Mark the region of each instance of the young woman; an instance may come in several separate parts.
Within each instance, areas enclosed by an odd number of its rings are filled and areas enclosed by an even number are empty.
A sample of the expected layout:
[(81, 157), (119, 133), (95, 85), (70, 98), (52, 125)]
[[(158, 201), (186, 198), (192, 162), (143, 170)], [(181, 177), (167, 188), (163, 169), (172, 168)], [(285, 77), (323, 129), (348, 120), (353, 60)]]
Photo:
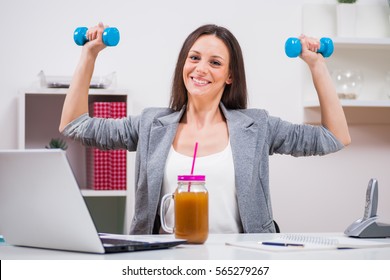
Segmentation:
[(85, 145), (98, 147), (102, 149), (125, 149), (137, 152), (135, 174), (136, 178), (135, 211), (130, 234), (148, 234), (161, 232), (158, 213), (160, 200), (164, 194), (172, 192), (176, 187), (176, 179), (178, 174), (189, 174), (195, 142), (199, 142), (195, 173), (206, 175), (209, 194), (210, 232), (216, 233), (261, 232), (275, 232), (269, 188), (269, 155), (276, 153), (297, 156), (323, 155), (337, 151), (351, 142), (345, 117), (330, 77), (324, 58), (316, 52), (319, 46), (319, 41), (301, 35), (302, 52), (301, 57), (310, 69), (321, 107), (322, 126), (293, 124), (271, 116), (263, 109), (247, 109), (247, 95), (243, 56), (238, 42), (228, 29), (214, 25), (204, 25), (192, 32), (185, 41), (179, 54), (173, 81), (170, 104), (169, 108), (147, 108), (139, 116), (132, 116), (119, 120), (92, 118), (88, 116), (88, 90), (97, 56), (105, 47), (101, 39), (104, 26), (100, 24), (88, 30), (89, 43), (85, 44), (63, 107), (60, 130), (64, 135), (80, 141)]

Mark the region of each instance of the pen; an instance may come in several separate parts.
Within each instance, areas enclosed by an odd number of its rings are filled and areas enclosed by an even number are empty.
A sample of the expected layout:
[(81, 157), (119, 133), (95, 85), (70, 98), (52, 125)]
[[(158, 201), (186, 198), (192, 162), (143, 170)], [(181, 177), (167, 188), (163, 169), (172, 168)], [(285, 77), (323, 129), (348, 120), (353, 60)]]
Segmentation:
[(288, 243), (272, 242), (264, 242), (260, 243), (263, 245), (278, 246), (282, 246), (287, 247), (291, 246), (300, 247), (304, 247), (304, 244), (292, 243)]

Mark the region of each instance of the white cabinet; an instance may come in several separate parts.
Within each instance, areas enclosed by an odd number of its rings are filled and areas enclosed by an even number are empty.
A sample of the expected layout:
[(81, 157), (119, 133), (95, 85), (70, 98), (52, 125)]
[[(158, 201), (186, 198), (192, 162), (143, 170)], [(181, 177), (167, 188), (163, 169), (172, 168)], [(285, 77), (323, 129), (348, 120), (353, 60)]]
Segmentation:
[[(363, 85), (356, 99), (341, 99), (342, 104), (349, 124), (390, 124), (390, 98), (386, 92), (386, 75), (390, 70), (390, 38), (386, 37), (388, 31), (384, 31), (383, 37), (367, 37), (370, 34), (368, 30), (364, 30), (366, 37), (340, 38), (336, 36), (335, 29), (335, 5), (306, 5), (303, 9), (303, 31), (314, 33), (316, 37), (326, 36), (332, 38), (334, 42), (335, 50), (332, 56), (327, 59), (328, 66), (331, 73), (336, 70), (359, 70), (363, 76)], [(320, 120), (320, 114), (318, 101), (309, 71), (304, 66), (303, 81), (303, 93), (304, 121), (311, 123), (318, 123)], [(361, 9), (360, 15), (363, 17), (365, 9)], [(390, 22), (386, 22), (389, 26), (386, 30), (390, 29)], [(376, 18), (371, 18), (374, 23)]]
[[(99, 231), (105, 232), (122, 233), (128, 233), (133, 214), (134, 196), (134, 167), (135, 153), (127, 152), (127, 183), (126, 190), (122, 191), (117, 191), (95, 190), (87, 189), (87, 162), (86, 148), (79, 143), (64, 137), (60, 134), (58, 129), (64, 100), (66, 95), (66, 89), (40, 88), (35, 89), (28, 89), (21, 92), (19, 103), (19, 115), (18, 144), (20, 149), (31, 149), (44, 148), (52, 138), (60, 138), (66, 140), (68, 147), (67, 152), (67, 156), (77, 181), (97, 227)], [(131, 112), (131, 103), (128, 99), (127, 90), (90, 89), (89, 102), (102, 101), (118, 101), (127, 103), (127, 113)]]

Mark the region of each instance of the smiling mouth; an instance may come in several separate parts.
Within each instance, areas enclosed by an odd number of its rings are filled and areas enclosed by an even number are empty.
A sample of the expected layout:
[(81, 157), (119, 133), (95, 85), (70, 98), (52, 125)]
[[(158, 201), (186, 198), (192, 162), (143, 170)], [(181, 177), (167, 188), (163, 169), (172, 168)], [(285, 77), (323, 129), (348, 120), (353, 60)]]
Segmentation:
[(202, 79), (197, 78), (195, 77), (191, 77), (191, 78), (195, 84), (203, 86), (204, 85), (206, 85), (210, 83), (209, 81)]

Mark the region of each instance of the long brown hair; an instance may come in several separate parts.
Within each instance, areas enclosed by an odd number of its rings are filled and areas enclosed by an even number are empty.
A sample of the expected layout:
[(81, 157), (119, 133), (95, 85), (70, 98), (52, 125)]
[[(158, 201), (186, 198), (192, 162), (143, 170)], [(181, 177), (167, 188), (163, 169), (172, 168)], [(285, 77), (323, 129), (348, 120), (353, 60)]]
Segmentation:
[(173, 79), (170, 102), (170, 108), (176, 111), (181, 110), (183, 106), (187, 104), (188, 99), (187, 92), (183, 79), (183, 68), (189, 52), (191, 48), (198, 38), (204, 35), (213, 35), (222, 40), (228, 49), (230, 57), (229, 71), (231, 76), (232, 82), (231, 84), (226, 84), (221, 100), (224, 105), (227, 109), (245, 109), (247, 106), (247, 91), (244, 64), (241, 48), (235, 36), (226, 28), (210, 24), (201, 26), (191, 33), (184, 42), (178, 57)]

